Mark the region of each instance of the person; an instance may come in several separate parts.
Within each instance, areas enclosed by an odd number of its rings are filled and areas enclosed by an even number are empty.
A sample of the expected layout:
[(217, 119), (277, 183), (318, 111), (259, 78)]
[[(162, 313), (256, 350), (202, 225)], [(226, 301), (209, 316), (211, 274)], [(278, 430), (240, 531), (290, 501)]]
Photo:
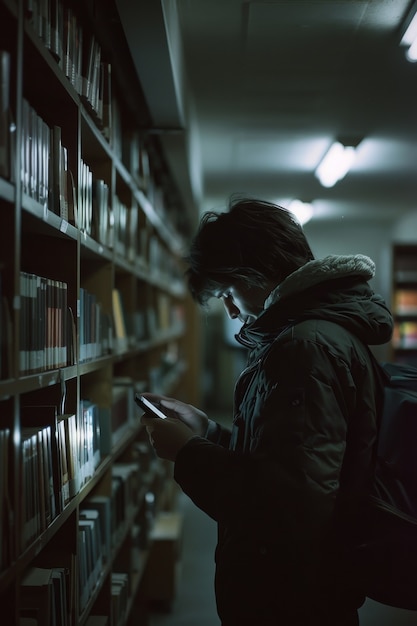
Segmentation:
[(376, 428), (377, 383), (372, 372), (367, 345), (382, 344), (390, 340), (393, 326), (392, 315), (381, 297), (368, 285), (376, 270), (373, 261), (365, 255), (332, 255), (316, 260), (301, 226), (288, 210), (262, 200), (232, 197), (225, 213), (206, 212), (193, 239), (187, 261), (186, 277), (192, 296), (199, 305), (206, 306), (211, 298), (221, 298), (228, 315), (243, 322), (236, 339), (248, 348), (248, 363), (235, 385), (233, 422), (230, 430), (214, 422), (203, 411), (177, 399), (148, 393), (148, 398), (170, 413), (169, 419), (142, 418), (158, 456), (174, 461), (174, 476), (181, 489), (218, 524), (215, 583), (217, 610), (223, 626), (352, 626), (358, 624), (358, 609), (365, 599), (350, 551), (359, 538), (371, 477)]

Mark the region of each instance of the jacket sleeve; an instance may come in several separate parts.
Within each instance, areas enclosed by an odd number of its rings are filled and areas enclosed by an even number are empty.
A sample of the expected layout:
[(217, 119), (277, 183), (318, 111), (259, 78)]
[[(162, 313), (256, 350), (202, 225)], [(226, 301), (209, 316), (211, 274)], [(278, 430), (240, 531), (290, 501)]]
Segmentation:
[(249, 449), (242, 452), (231, 451), (203, 438), (192, 438), (180, 452), (175, 463), (175, 478), (182, 488), (200, 508), (218, 521), (231, 522), (247, 525), (256, 525), (258, 520), (296, 531), (298, 525), (311, 528), (321, 527), (333, 510), (339, 483), (346, 442), (347, 424), (350, 413), (354, 412), (356, 391), (351, 374), (345, 362), (333, 355), (327, 347), (315, 342), (304, 340), (292, 340), (273, 349), (256, 380), (256, 388), (246, 388), (240, 407), (244, 426), (249, 439)]
[(220, 445), (220, 446), (228, 448), (230, 443), (230, 437), (231, 433), (230, 430), (224, 427), (212, 420), (209, 420), (209, 422), (205, 437), (207, 439), (212, 442)]

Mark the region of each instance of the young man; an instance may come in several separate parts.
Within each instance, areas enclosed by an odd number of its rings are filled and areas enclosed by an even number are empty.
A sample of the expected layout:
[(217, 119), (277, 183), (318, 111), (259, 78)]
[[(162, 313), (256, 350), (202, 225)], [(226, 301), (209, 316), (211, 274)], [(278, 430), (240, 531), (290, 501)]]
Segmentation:
[(357, 541), (372, 473), (372, 463), (376, 429), (376, 389), (366, 345), (387, 343), (392, 334), (392, 317), (382, 299), (374, 294), (368, 283), (374, 274), (374, 263), (366, 256), (331, 256), (315, 261), (302, 229), (288, 211), (267, 202), (245, 199), (232, 202), (228, 212), (205, 214), (188, 254), (188, 283), (194, 299), (203, 305), (212, 297), (221, 298), (229, 316), (244, 323), (237, 339), (249, 349), (248, 365), (238, 379), (235, 390), (233, 425), (230, 431), (208, 419), (204, 412), (174, 399), (148, 394), (149, 398), (172, 412), (168, 420), (144, 418), (157, 455), (175, 461), (175, 478), (188, 497), (218, 523), (215, 586), (218, 612), (223, 626), (353, 626), (358, 624), (357, 608), (365, 601), (358, 582), (360, 573), (351, 566), (349, 547)]

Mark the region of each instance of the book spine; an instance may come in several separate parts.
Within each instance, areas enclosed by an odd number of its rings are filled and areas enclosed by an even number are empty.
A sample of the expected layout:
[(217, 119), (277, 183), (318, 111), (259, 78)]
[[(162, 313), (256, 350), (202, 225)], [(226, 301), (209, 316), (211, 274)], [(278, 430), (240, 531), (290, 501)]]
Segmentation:
[(10, 139), (9, 135), (10, 131), (9, 126), (10, 96), (10, 53), (4, 50), (0, 50), (0, 176), (6, 178), (10, 177)]

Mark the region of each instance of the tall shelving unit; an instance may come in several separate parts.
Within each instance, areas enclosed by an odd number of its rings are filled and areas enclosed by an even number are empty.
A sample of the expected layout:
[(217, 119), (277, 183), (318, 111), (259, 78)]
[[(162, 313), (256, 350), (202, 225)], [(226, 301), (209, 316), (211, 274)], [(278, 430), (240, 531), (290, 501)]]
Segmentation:
[(395, 244), (393, 248), (393, 297), (392, 308), (394, 317), (393, 356), (396, 361), (406, 362), (417, 366), (417, 246), (412, 244)]
[(0, 406), (0, 600), (9, 625), (47, 624), (53, 610), (61, 626), (146, 624), (146, 612), (141, 601), (141, 582), (151, 543), (151, 528), (160, 511), (172, 507), (171, 466), (156, 459), (133, 402), (134, 391), (144, 389), (174, 394), (195, 401), (197, 369), (197, 326), (183, 285), (181, 259), (184, 237), (178, 226), (185, 223), (181, 206), (170, 201), (171, 183), (159, 145), (142, 134), (149, 120), (138, 83), (121, 44), (114, 59), (103, 39), (102, 25), (112, 28), (113, 3), (19, 0), (0, 0), (1, 107), (0, 146), (0, 225), (1, 347)]

